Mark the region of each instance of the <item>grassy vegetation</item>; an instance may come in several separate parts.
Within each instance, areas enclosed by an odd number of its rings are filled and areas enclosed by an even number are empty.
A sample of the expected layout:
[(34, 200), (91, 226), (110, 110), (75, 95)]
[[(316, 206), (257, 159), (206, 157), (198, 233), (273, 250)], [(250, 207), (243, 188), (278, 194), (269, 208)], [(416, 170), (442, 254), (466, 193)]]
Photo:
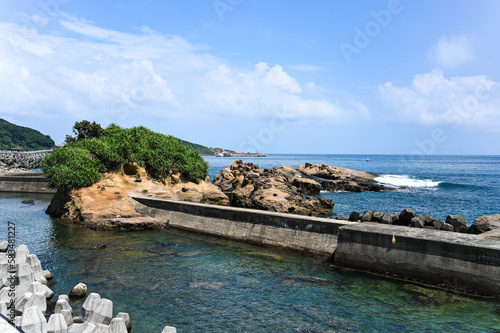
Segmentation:
[(0, 118), (0, 149), (17, 148), (22, 148), (26, 150), (42, 150), (51, 149), (56, 145), (49, 135), (44, 135), (39, 131), (26, 127), (19, 126), (6, 121), (6, 120)]
[(115, 125), (111, 125), (98, 137), (86, 137), (67, 144), (63, 147), (56, 150), (44, 160), (43, 170), (49, 182), (53, 186), (63, 190), (68, 190), (73, 188), (89, 186), (98, 181), (101, 173), (108, 171), (123, 163), (130, 163), (135, 162), (145, 167), (149, 175), (156, 179), (163, 179), (169, 177), (174, 168), (178, 169), (184, 179), (196, 182), (204, 179), (208, 174), (208, 165), (193, 147), (184, 145), (179, 139), (154, 132), (144, 127), (135, 127), (128, 129), (123, 129)]

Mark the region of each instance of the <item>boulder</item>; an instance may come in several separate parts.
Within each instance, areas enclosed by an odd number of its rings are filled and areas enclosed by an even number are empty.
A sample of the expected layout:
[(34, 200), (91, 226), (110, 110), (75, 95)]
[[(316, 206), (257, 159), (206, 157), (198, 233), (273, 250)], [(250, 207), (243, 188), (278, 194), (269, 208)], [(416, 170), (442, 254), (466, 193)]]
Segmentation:
[(372, 222), (372, 219), (374, 211), (370, 209), (370, 210), (364, 212), (362, 217), (361, 218), (361, 222)]
[(397, 225), (403, 225), (407, 226), (410, 225), (411, 219), (417, 215), (415, 211), (410, 208), (407, 208), (402, 211), (401, 212), (398, 221)]
[(423, 217), (421, 216), (414, 216), (410, 221), (410, 227), (423, 228), (424, 226), (425, 221)]
[(87, 286), (83, 283), (78, 283), (77, 285), (73, 287), (69, 294), (69, 297), (72, 298), (82, 298), (86, 296), (87, 290)]
[(434, 220), (431, 225), (434, 229), (438, 230), (442, 230), (441, 229), (445, 223), (446, 222), (444, 222), (440, 220)]
[(463, 231), (462, 230), (462, 229), (467, 228), (466, 221), (466, 220), (463, 216), (456, 214), (458, 215), (448, 215), (446, 219), (446, 223), (449, 224), (450, 224), (454, 227), (454, 231), (459, 232)]
[(383, 213), (379, 212), (374, 212), (372, 216), (372, 222), (378, 222), (376, 223), (380, 222), (383, 215)]
[(360, 212), (358, 210), (354, 210), (350, 215), (348, 219), (349, 221), (356, 222), (360, 220)]
[(454, 231), (455, 229), (453, 225), (447, 223), (443, 223), (443, 225), (442, 225), (440, 230), (449, 231)]
[(486, 215), (481, 217), (474, 220), (468, 232), (474, 234), (479, 234), (497, 229), (500, 229), (500, 214), (497, 214), (493, 215)]
[(383, 213), (381, 218), (380, 219), (379, 223), (386, 224), (392, 224), (396, 221), (396, 217), (395, 214), (387, 213)]
[(8, 248), (9, 244), (7, 241), (3, 241), (1, 242), (0, 243), (0, 252), (6, 252)]

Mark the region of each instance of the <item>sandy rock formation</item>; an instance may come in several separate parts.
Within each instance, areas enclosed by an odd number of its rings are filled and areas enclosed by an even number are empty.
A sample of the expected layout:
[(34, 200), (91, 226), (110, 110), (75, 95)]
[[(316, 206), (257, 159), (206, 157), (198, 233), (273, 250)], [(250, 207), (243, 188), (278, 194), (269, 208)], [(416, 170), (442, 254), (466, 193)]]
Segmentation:
[[(314, 188), (320, 185), (314, 182), (294, 182), (300, 175), (290, 166), (273, 167), (272, 169), (261, 169), (256, 165), (239, 160), (227, 167), (214, 177), (213, 184), (217, 185), (229, 198), (232, 206), (265, 210), (277, 212), (281, 212), (315, 216), (331, 213), (334, 204), (330, 199), (322, 198), (317, 198), (304, 194), (314, 192)], [(299, 185), (298, 187), (293, 184)]]
[(395, 190), (380, 184), (373, 179), (378, 176), (372, 173), (339, 167), (331, 166), (323, 164), (314, 164), (306, 163), (306, 165), (297, 167), (296, 171), (306, 177), (319, 183), (322, 190), (333, 192), (338, 191), (360, 192), (371, 191), (377, 192)]
[(229, 200), (220, 189), (210, 183), (209, 178), (197, 184), (183, 181), (177, 172), (163, 182), (151, 179), (143, 168), (135, 164), (121, 165), (116, 170), (104, 174), (99, 182), (89, 187), (75, 189), (67, 193), (58, 191), (54, 196), (46, 212), (53, 217), (60, 217), (64, 222), (81, 224), (89, 228), (99, 230), (133, 230), (156, 229), (164, 227), (166, 222), (161, 222), (153, 218), (144, 216), (135, 210), (131, 197), (136, 196), (145, 196), (193, 202), (223, 205), (229, 205)]

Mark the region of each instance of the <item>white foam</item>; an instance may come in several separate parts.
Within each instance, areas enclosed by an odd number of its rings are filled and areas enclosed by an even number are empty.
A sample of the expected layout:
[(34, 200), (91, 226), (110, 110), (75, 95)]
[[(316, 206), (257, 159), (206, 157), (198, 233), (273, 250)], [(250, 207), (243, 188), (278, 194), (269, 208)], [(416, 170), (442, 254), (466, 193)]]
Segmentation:
[(436, 187), (441, 183), (438, 181), (434, 181), (426, 179), (419, 179), (415, 178), (405, 175), (383, 175), (373, 179), (378, 182), (383, 184), (395, 186), (400, 187), (406, 186), (407, 187), (414, 187), (425, 188)]

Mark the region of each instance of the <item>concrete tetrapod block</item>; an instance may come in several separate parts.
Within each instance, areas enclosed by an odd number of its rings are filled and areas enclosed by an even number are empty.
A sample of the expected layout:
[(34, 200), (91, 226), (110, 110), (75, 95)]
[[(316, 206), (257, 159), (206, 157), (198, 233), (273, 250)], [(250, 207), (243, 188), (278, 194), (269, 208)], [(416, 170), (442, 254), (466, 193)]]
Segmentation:
[(51, 315), (48, 321), (47, 326), (47, 333), (68, 333), (68, 326), (65, 319), (63, 314), (59, 313), (56, 313)]
[(97, 324), (96, 327), (96, 329), (91, 333), (110, 333), (110, 329), (108, 325), (101, 324)]
[(7, 303), (5, 302), (0, 301), (0, 313), (5, 316), (7, 317), (9, 316), (9, 312), (7, 308)]
[(161, 333), (177, 333), (176, 328), (171, 326), (165, 326)]
[(47, 309), (47, 305), (45, 295), (45, 293), (41, 292), (34, 292), (36, 293), (32, 293), (31, 297), (30, 297), (25, 305), (25, 309), (31, 307), (36, 306), (40, 309), (39, 310), (45, 313)]
[(44, 293), (46, 298), (49, 299), (53, 297), (54, 296), (54, 292), (47, 286), (43, 284), (39, 281), (33, 281), (30, 285), (30, 287), (28, 291), (33, 293), (36, 292), (42, 292)]
[(60, 314), (61, 313), (64, 316), (66, 323), (68, 327), (73, 324), (72, 310), (61, 310)]
[(4, 241), (0, 242), (0, 252), (6, 252), (9, 244), (8, 241)]
[(99, 294), (95, 293), (90, 293), (92, 294), (88, 295), (85, 301), (82, 306), (82, 317), (86, 320), (93, 312), (93, 308), (100, 302), (101, 298)]
[(129, 332), (127, 329), (125, 322), (126, 321), (122, 318), (118, 318), (118, 317), (112, 319), (110, 325), (109, 324), (110, 332), (113, 333), (125, 333)]
[(130, 333), (132, 328), (131, 321), (130, 317), (128, 313), (121, 312), (115, 317), (117, 318), (121, 318), (125, 321), (125, 325), (127, 329), (128, 333)]
[(20, 265), (26, 263), (27, 256), (30, 254), (29, 251), (28, 247), (24, 244), (20, 244), (15, 250), (16, 254), (15, 262)]
[(8, 259), (5, 253), (0, 253), (0, 280), (9, 275), (8, 270)]
[(33, 272), (33, 277), (34, 281), (38, 281), (45, 285), (49, 284), (48, 283), (47, 279), (44, 277), (43, 272), (41, 265), (41, 263), (37, 256), (34, 254), (30, 254), (27, 256), (26, 263), (29, 265)]
[(0, 290), (0, 302), (3, 302), (10, 303), (10, 301), (12, 297), (10, 296), (9, 295), (9, 287), (6, 286)]
[(96, 305), (93, 309), (93, 313), (88, 317), (88, 321), (92, 322), (96, 324), (102, 324), (109, 325), (113, 316), (113, 302), (108, 299), (102, 298)]
[(33, 272), (30, 266), (25, 262), (26, 263), (20, 263), (18, 266), (17, 276), (18, 276), (20, 286), (21, 285), (28, 285), (28, 288), (32, 281), (34, 281), (33, 276)]
[(26, 293), (21, 296), (23, 297), (18, 298), (15, 303), (15, 305), (16, 311), (21, 313), (24, 312), (25, 306), (30, 298), (31, 298), (33, 294), (29, 292), (26, 292)]
[(41, 310), (36, 306), (28, 308), (24, 311), (20, 321), (20, 326), (22, 330), (26, 333), (43, 333), (47, 332), (47, 322)]
[(54, 313), (60, 313), (63, 311), (61, 310), (66, 310), (70, 311), (71, 314), (72, 312), (72, 308), (68, 301), (65, 299), (59, 299), (56, 303), (54, 310)]

